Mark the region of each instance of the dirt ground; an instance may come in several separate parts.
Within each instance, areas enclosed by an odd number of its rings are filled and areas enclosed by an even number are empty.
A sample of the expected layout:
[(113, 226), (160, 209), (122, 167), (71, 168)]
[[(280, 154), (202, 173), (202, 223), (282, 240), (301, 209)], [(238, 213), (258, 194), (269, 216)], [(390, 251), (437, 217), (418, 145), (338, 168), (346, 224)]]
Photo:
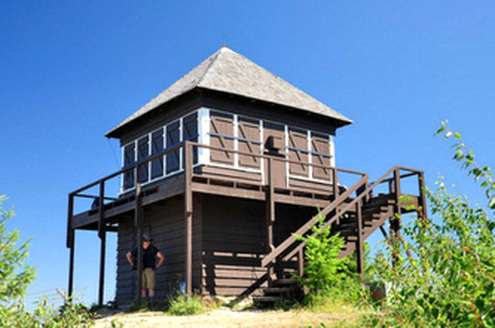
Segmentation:
[(288, 311), (246, 310), (238, 311), (227, 309), (217, 309), (203, 314), (191, 316), (171, 316), (162, 312), (118, 313), (96, 320), (96, 328), (119, 327), (127, 327), (131, 328), (140, 327), (146, 328), (169, 327), (213, 327), (217, 328), (244, 327), (268, 328), (281, 327), (315, 327), (323, 323), (327, 327), (331, 327), (340, 322), (349, 318), (349, 314), (343, 313), (318, 313), (299, 311)]

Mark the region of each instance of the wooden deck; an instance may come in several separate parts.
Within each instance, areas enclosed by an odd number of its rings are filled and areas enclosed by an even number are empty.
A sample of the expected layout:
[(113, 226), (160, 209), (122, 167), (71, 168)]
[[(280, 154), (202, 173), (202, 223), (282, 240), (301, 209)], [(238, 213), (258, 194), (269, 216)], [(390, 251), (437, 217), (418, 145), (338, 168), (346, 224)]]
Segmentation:
[[(262, 201), (266, 201), (268, 187), (259, 183), (255, 183), (240, 179), (236, 180), (217, 177), (210, 177), (199, 174), (192, 175), (192, 193), (206, 194)], [(274, 188), (274, 202), (279, 203), (323, 208), (329, 204), (333, 198), (330, 191), (326, 193), (318, 190), (313, 190), (302, 188)], [(143, 188), (142, 195), (141, 205), (145, 207), (152, 204), (172, 197), (184, 194), (185, 184), (183, 172), (174, 177), (163, 181), (148, 188)], [(123, 214), (135, 211), (135, 192), (133, 191), (114, 201), (109, 202), (104, 205), (103, 217), (106, 222), (114, 223), (118, 223), (118, 217)], [(93, 230), (98, 230), (98, 223), (100, 216), (98, 207), (78, 214), (72, 217), (72, 228), (76, 229)]]

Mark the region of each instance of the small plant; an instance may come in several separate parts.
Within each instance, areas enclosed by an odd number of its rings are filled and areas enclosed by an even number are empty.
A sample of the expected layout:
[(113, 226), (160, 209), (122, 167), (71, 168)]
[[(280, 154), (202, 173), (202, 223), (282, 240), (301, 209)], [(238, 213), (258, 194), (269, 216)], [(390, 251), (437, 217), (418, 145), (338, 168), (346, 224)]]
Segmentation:
[(169, 314), (179, 316), (189, 315), (193, 315), (205, 312), (207, 310), (200, 296), (186, 296), (182, 294), (178, 294), (170, 300), (168, 311)]
[(318, 224), (310, 229), (314, 233), (307, 236), (295, 236), (299, 240), (305, 242), (305, 258), (307, 262), (305, 269), (305, 273), (306, 277), (295, 276), (303, 286), (308, 287), (310, 294), (328, 293), (347, 276), (345, 271), (349, 261), (348, 258), (338, 259), (339, 253), (345, 242), (338, 234), (331, 235), (330, 226), (324, 227), (325, 221), (325, 217), (320, 214), (317, 218)]
[(111, 321), (111, 328), (122, 328), (124, 327), (124, 323), (114, 319), (114, 320)]
[(130, 313), (134, 312), (138, 312), (145, 311), (149, 310), (149, 306), (148, 303), (144, 302), (141, 302), (141, 304), (139, 304), (136, 302), (132, 302), (127, 309), (126, 312), (130, 312)]
[(295, 276), (300, 282), (302, 286), (306, 286), (310, 292), (304, 299), (303, 304), (307, 306), (314, 307), (317, 303), (322, 302), (328, 303), (329, 299), (337, 303), (351, 303), (357, 300), (361, 286), (357, 275), (353, 271), (358, 270), (353, 265), (349, 257), (340, 259), (339, 254), (345, 242), (339, 234), (331, 235), (330, 227), (324, 227), (325, 223), (325, 216), (319, 215), (317, 219), (319, 223), (311, 229), (312, 234), (308, 236), (295, 236), (300, 240), (305, 242), (305, 257), (307, 264), (305, 268), (305, 277)]

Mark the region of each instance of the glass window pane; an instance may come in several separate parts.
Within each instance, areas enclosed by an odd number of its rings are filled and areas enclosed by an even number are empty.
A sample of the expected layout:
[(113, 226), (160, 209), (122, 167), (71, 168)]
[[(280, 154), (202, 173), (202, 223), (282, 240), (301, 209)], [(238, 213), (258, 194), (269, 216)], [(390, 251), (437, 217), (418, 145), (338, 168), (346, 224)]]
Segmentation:
[[(167, 148), (169, 148), (180, 143), (180, 139), (179, 120), (167, 126), (166, 131)], [(166, 173), (168, 174), (179, 170), (180, 160), (179, 158), (180, 154), (180, 150), (178, 149), (166, 155)]]
[[(134, 143), (127, 145), (124, 149), (124, 160), (123, 167), (125, 168), (131, 165), (135, 162), (135, 144)], [(131, 188), (134, 186), (134, 170), (131, 170), (124, 173), (123, 182), (123, 186), (124, 190)]]
[[(190, 141), (197, 142), (198, 140), (198, 122), (197, 118), (198, 118), (197, 112), (183, 118), (183, 141)], [(198, 149), (195, 147), (193, 150), (193, 162), (195, 165), (198, 161)]]
[[(138, 140), (138, 156), (137, 160), (139, 161), (149, 156), (149, 138), (150, 137), (146, 136)], [(138, 174), (140, 183), (141, 182), (147, 182), (149, 178), (148, 171), (148, 163), (141, 165), (139, 169), (139, 174)]]
[[(163, 146), (164, 146), (163, 133), (163, 129), (159, 129), (161, 130), (155, 131), (152, 135), (152, 155), (154, 155), (160, 152), (164, 149)], [(153, 160), (151, 164), (151, 178), (154, 179), (163, 175), (163, 157), (160, 157), (160, 158)]]

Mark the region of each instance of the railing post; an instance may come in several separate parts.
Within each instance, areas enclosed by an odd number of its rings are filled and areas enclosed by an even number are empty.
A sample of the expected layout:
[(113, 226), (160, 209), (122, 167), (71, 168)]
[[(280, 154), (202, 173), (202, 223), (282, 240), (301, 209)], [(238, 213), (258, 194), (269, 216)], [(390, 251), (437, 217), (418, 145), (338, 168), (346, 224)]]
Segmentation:
[(332, 169), (333, 191), (334, 197), (335, 199), (338, 197), (339, 193), (338, 183), (337, 170), (334, 166)]
[(303, 277), (304, 273), (304, 251), (303, 253), (304, 247), (300, 249), (298, 253), (298, 273), (299, 277)]
[[(143, 259), (142, 236), (142, 215), (141, 192), (141, 185), (139, 181), (140, 180), (136, 180), (135, 203), (135, 218), (134, 223), (136, 228), (137, 234), (137, 258), (136, 262), (137, 272), (137, 304), (140, 305), (141, 303), (142, 278), (143, 266)], [(139, 171), (139, 164), (137, 168)]]
[(364, 281), (364, 260), (363, 233), (362, 210), (362, 206), (363, 202), (361, 200), (356, 202), (356, 208), (357, 230), (357, 239), (356, 243), (357, 257), (357, 269), (361, 277), (361, 281)]
[(421, 208), (422, 219), (426, 219), (427, 217), (426, 199), (424, 191), (425, 185), (424, 177), (424, 173), (421, 171), (422, 172), (418, 173), (419, 191), (420, 198), (419, 196), (419, 201)]
[(184, 189), (185, 231), (185, 268), (186, 294), (191, 297), (192, 293), (192, 255), (193, 251), (192, 238), (193, 233), (192, 228), (193, 213), (192, 184), (193, 154), (192, 153), (193, 148), (190, 143), (186, 141), (184, 144), (184, 181), (185, 185)]
[(398, 213), (400, 216), (400, 208), (399, 204), (401, 195), (401, 183), (400, 178), (401, 180), (400, 173), (400, 169), (396, 167), (393, 174), (394, 176), (394, 190), (396, 199), (396, 203), (399, 209), (399, 213)]
[(73, 213), (74, 199), (74, 195), (69, 193), (68, 211), (67, 234), (67, 246), (70, 250), (69, 268), (68, 287), (68, 298), (70, 302), (72, 296), (73, 290), (74, 264), (75, 242), (75, 232), (72, 226)]
[(103, 179), (100, 183), (99, 204), (99, 212), (98, 231), (98, 235), (101, 241), (100, 258), (100, 264), (99, 287), (99, 291), (98, 304), (102, 307), (104, 300), (104, 286), (105, 264), (105, 260), (106, 238), (106, 225), (104, 219), (104, 208), (105, 186), (105, 182)]
[[(393, 172), (394, 178), (394, 183), (393, 181), (395, 196), (395, 208), (394, 212), (395, 216), (390, 220), (391, 236), (393, 252), (398, 252), (400, 243), (400, 235), (399, 237), (400, 232), (401, 220), (400, 216), (401, 216), (402, 205), (400, 204), (401, 198), (400, 168), (396, 167)], [(394, 268), (395, 268), (399, 260), (398, 254), (394, 254), (392, 258)]]
[[(266, 229), (267, 233), (266, 242), (266, 253), (269, 254), (273, 249), (273, 226), (275, 219), (274, 189), (274, 176), (273, 171), (274, 167), (272, 158), (268, 158), (267, 167), (267, 181), (268, 185), (266, 197)], [(274, 261), (268, 265), (267, 275), (268, 273), (268, 283), (271, 287), (274, 271)]]

